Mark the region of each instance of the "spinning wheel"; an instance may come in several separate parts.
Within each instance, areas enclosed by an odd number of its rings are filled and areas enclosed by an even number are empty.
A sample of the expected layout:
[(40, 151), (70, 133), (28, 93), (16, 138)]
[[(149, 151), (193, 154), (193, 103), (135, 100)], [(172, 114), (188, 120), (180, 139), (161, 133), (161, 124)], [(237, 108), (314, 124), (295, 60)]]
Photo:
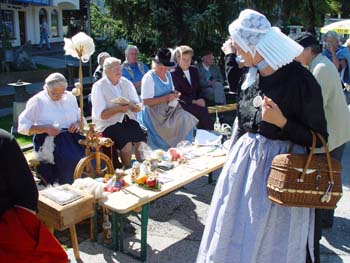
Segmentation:
[(89, 129), (86, 133), (86, 139), (82, 140), (79, 140), (79, 144), (83, 145), (86, 147), (85, 151), (86, 157), (82, 158), (77, 165), (74, 172), (74, 180), (78, 178), (85, 177), (93, 177), (91, 178), (99, 177), (103, 177), (107, 173), (112, 174), (114, 173), (114, 169), (112, 161), (108, 156), (100, 151), (100, 147), (111, 147), (114, 143), (111, 139), (107, 138), (100, 138), (98, 134), (94, 130), (94, 124), (89, 124)]

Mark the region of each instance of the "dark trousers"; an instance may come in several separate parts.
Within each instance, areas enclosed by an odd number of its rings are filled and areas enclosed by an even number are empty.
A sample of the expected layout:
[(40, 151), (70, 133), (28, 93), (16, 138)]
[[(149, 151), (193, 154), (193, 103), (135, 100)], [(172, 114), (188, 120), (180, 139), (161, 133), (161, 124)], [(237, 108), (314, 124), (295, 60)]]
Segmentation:
[[(315, 209), (315, 219), (314, 240), (314, 249), (315, 263), (320, 263), (320, 240), (322, 236), (322, 225), (331, 226), (333, 225), (334, 211), (333, 209)], [(343, 154), (345, 147), (346, 144), (343, 144), (330, 152), (331, 157), (341, 162)], [(312, 262), (309, 253), (309, 251), (307, 251), (307, 263)]]

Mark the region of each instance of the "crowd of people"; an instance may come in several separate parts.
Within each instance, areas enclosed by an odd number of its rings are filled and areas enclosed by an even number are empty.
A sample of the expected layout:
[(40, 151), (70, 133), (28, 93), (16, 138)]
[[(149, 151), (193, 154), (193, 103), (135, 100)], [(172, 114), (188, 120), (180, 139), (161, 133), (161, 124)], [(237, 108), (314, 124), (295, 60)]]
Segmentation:
[[(350, 100), (350, 54), (347, 47), (339, 45), (338, 36), (333, 30), (324, 35), (326, 45), (323, 51), (318, 39), (312, 33), (302, 32), (292, 39), (271, 24), (263, 14), (246, 8), (229, 27), (230, 38), (223, 43), (222, 50), (225, 55), (225, 72), (227, 84), (237, 93), (237, 116), (234, 126), (231, 144), (224, 167), (219, 177), (212, 199), (198, 255), (197, 262), (319, 262), (319, 243), (322, 227), (333, 227), (333, 211), (281, 206), (270, 201), (267, 197), (266, 183), (272, 160), (278, 154), (287, 153), (290, 142), (295, 143), (294, 152), (306, 154), (312, 143), (311, 129), (326, 137), (333, 158), (341, 161), (346, 142), (350, 140), (350, 113), (348, 107)], [(139, 49), (132, 44), (125, 49), (125, 62), (105, 52), (98, 55), (98, 66), (94, 74), (95, 81), (91, 94), (92, 119), (98, 132), (114, 141), (124, 167), (130, 167), (133, 148), (137, 160), (142, 161), (139, 146), (145, 142), (153, 149), (167, 150), (184, 140), (192, 141), (195, 129), (213, 130), (213, 122), (208, 113), (207, 105), (210, 100), (216, 105), (226, 104), (224, 88), (224, 78), (219, 67), (214, 62), (213, 51), (201, 52), (201, 61), (193, 66), (194, 49), (184, 44), (173, 49), (160, 47), (151, 58), (153, 64), (149, 67), (138, 59)], [(18, 131), (23, 134), (34, 135), (34, 146), (40, 161), (39, 172), (47, 183), (72, 183), (74, 167), (84, 155), (84, 149), (76, 142), (84, 136), (79, 133), (80, 121), (79, 110), (75, 97), (68, 91), (65, 77), (57, 72), (47, 76), (43, 90), (28, 101), (26, 108), (20, 115)], [(322, 155), (325, 151), (320, 147), (317, 152)], [(29, 208), (35, 209), (34, 202)], [(322, 145), (317, 139), (317, 147)]]

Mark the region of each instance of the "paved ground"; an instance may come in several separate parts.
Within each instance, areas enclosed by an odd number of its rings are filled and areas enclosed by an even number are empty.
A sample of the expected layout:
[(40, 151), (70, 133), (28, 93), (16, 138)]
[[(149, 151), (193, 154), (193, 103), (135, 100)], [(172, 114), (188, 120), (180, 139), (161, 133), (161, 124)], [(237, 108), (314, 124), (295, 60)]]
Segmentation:
[[(207, 178), (204, 177), (151, 204), (150, 209), (150, 218), (148, 228), (148, 252), (147, 262), (158, 263), (180, 263), (195, 262), (196, 257), (205, 221), (213, 190), (215, 186), (207, 184)], [(343, 184), (344, 194), (335, 213), (335, 219), (333, 228), (324, 230), (321, 242), (321, 263), (333, 263), (350, 262), (350, 212), (349, 205), (350, 201), (349, 192), (349, 177), (350, 145), (347, 145), (343, 161), (344, 170), (343, 175)], [(122, 253), (115, 253), (101, 245), (100, 242), (94, 243), (87, 240), (80, 243), (80, 249), (82, 262), (90, 263), (105, 262), (120, 262), (125, 263), (140, 262), (133, 258)], [(138, 226), (136, 226), (136, 236), (129, 236), (125, 243), (125, 247), (129, 246), (134, 249), (139, 248), (140, 231)], [(71, 262), (77, 262), (74, 258), (72, 248), (67, 251)]]

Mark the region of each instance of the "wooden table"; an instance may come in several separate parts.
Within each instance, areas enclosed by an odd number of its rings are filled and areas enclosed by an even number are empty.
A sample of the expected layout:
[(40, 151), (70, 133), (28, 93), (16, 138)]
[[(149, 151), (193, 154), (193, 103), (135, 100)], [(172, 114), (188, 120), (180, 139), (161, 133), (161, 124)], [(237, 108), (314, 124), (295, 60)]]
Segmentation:
[(39, 209), (38, 217), (49, 229), (53, 233), (55, 228), (60, 231), (69, 228), (70, 232), (71, 240), (75, 258), (78, 260), (80, 257), (76, 232), (75, 224), (85, 219), (90, 218), (94, 215), (94, 209), (95, 199), (92, 195), (85, 193), (73, 188), (71, 185), (65, 185), (63, 186), (72, 189), (82, 195), (83, 197), (77, 200), (65, 205), (61, 205), (42, 195), (41, 191), (39, 191), (38, 209)]
[[(167, 183), (163, 184), (160, 191), (146, 190), (135, 184), (133, 184), (125, 188), (118, 192), (112, 193), (99, 201), (100, 205), (112, 211), (112, 217), (113, 249), (116, 251), (123, 251), (123, 245), (124, 237), (123, 224), (124, 218), (131, 214), (140, 213), (141, 215), (141, 252), (140, 259), (145, 261), (147, 256), (147, 233), (148, 215), (149, 203), (191, 182), (220, 168), (222, 168), (226, 159), (226, 156), (214, 157), (208, 155), (193, 159), (191, 162), (199, 161), (205, 163), (207, 167), (202, 170), (198, 170), (191, 168), (191, 164), (180, 165), (171, 170), (174, 180)], [(126, 180), (128, 183), (129, 179), (127, 176)]]

